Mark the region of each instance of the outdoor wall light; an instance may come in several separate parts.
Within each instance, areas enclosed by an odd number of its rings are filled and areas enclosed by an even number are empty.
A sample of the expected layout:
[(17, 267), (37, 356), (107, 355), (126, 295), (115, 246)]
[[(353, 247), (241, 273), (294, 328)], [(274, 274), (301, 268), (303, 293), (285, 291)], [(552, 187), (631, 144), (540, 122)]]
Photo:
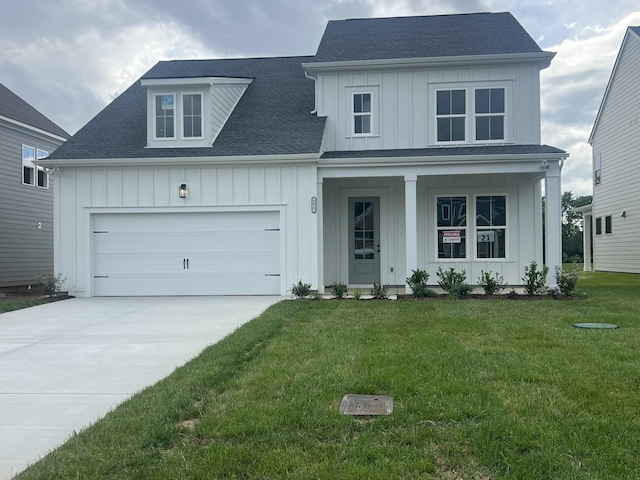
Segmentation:
[(182, 198), (186, 198), (187, 196), (188, 190), (187, 192), (187, 187), (186, 183), (184, 183), (179, 186), (179, 197)]

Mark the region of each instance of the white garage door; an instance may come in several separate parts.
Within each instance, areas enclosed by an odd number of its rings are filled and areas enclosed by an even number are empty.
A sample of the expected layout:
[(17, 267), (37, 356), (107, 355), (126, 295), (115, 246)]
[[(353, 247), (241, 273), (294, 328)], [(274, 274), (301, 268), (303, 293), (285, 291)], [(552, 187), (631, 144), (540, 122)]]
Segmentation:
[(95, 214), (93, 220), (94, 296), (173, 295), (213, 295), (280, 294), (280, 237), (278, 212), (227, 212), (217, 213)]

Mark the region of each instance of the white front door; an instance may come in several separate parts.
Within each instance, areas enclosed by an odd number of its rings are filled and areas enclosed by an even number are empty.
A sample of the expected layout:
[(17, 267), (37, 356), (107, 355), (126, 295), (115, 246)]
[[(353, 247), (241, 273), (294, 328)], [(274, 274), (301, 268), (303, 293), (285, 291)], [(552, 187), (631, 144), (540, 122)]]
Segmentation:
[(155, 295), (213, 295), (280, 294), (280, 245), (279, 212), (255, 212), (191, 213), (119, 213), (94, 215), (92, 236), (94, 257), (93, 272), (94, 296)]

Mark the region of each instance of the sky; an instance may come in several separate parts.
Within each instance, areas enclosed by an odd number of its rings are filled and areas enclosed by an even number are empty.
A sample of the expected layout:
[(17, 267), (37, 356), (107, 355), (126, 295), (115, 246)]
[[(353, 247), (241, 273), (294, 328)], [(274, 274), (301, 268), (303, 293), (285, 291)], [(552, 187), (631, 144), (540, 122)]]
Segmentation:
[(334, 19), (510, 11), (542, 48), (557, 54), (550, 67), (541, 72), (542, 143), (567, 150), (571, 154), (563, 169), (562, 189), (578, 196), (592, 194), (591, 149), (587, 141), (627, 27), (640, 25), (640, 6), (636, 0), (218, 0), (0, 0), (0, 82), (72, 135), (157, 62), (172, 59), (314, 55), (327, 22)]

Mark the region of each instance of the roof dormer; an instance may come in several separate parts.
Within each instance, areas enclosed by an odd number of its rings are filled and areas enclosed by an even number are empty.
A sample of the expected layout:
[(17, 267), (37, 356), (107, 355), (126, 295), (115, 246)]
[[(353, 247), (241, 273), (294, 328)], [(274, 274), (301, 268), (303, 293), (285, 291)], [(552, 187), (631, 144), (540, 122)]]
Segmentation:
[(151, 148), (202, 147), (211, 146), (253, 79), (247, 78), (200, 77), (190, 78), (142, 79), (141, 84), (147, 88), (147, 147)]

